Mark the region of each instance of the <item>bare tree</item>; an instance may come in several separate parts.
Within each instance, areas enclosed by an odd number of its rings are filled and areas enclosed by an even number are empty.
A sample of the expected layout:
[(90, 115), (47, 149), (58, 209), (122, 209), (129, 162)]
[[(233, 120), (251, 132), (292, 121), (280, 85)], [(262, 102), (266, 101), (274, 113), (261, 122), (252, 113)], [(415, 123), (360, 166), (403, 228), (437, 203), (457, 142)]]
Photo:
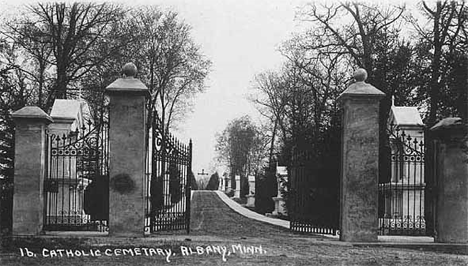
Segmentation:
[(220, 133), (217, 136), (216, 150), (219, 161), (228, 165), (231, 176), (231, 182), (233, 182), (235, 175), (241, 175), (241, 195), (246, 195), (248, 184), (247, 179), (247, 175), (254, 173), (262, 167), (261, 161), (265, 157), (265, 153), (268, 143), (248, 116), (243, 116), (230, 122), (224, 130)]
[(141, 71), (141, 76), (148, 85), (151, 95), (149, 107), (157, 111), (158, 118), (163, 126), (163, 131), (167, 132), (174, 124), (173, 122), (181, 118), (186, 111), (195, 95), (203, 91), (205, 78), (207, 77), (211, 62), (207, 60), (191, 37), (191, 29), (189, 25), (179, 19), (178, 13), (172, 12), (162, 12), (155, 7), (146, 7), (136, 10), (133, 15), (134, 19), (134, 27), (138, 34), (137, 41), (140, 48), (138, 55), (138, 66)]
[[(349, 74), (353, 72), (350, 68), (364, 67), (370, 75), (367, 81), (386, 93), (386, 97), (381, 101), (379, 122), (381, 130), (379, 134), (381, 155), (384, 156), (388, 137), (385, 129), (391, 104), (391, 100), (396, 91), (402, 88), (400, 84), (407, 84), (408, 80), (407, 69), (410, 65), (411, 54), (405, 54), (407, 46), (400, 36), (401, 28), (406, 7), (400, 6), (382, 5), (358, 2), (343, 2), (334, 4), (309, 4), (299, 15), (300, 20), (311, 24), (310, 30), (306, 32), (296, 45), (303, 50), (312, 51), (316, 54), (315, 58), (326, 58), (322, 54), (331, 56), (325, 61), (326, 65), (334, 61), (329, 59), (344, 57), (348, 62), (348, 68), (338, 67), (338, 74), (343, 75), (345, 70)], [(383, 164), (381, 176), (387, 175)], [(381, 157), (379, 161), (382, 165), (386, 159)], [(403, 55), (405, 60), (401, 60), (398, 57)], [(411, 95), (406, 93), (402, 98)], [(395, 70), (398, 66), (402, 71)]]
[(262, 115), (268, 119), (267, 125), (271, 127), (265, 126), (265, 131), (270, 131), (271, 133), (270, 140), (271, 138), (268, 158), (269, 163), (272, 163), (275, 150), (275, 144), (277, 141), (277, 135), (278, 131), (282, 133), (283, 139), (286, 138), (286, 129), (284, 123), (285, 107), (287, 103), (289, 95), (288, 91), (283, 89), (284, 84), (282, 78), (279, 74), (270, 71), (256, 75), (254, 89), (255, 87), (256, 93), (251, 96), (251, 100), (256, 106), (261, 115)]
[[(314, 143), (319, 143), (325, 131), (330, 127), (333, 118), (337, 113), (336, 98), (346, 85), (347, 73), (343, 74), (341, 69), (346, 68), (343, 56), (332, 54), (318, 54), (313, 51), (297, 48), (298, 39), (289, 41), (283, 48), (282, 52), (289, 61), (282, 69), (280, 73), (265, 72), (257, 76), (255, 86), (257, 93), (253, 98), (260, 112), (269, 119), (270, 123), (274, 125), (271, 136), (269, 160), (272, 159), (277, 129), (281, 133), (280, 140), (283, 148), (290, 149), (294, 146), (312, 145)], [(287, 156), (288, 151), (283, 151), (283, 155)]]
[[(56, 98), (67, 98), (70, 90), (83, 76), (100, 64), (120, 46), (115, 46), (106, 36), (110, 32), (112, 23), (118, 23), (123, 14), (121, 8), (110, 4), (80, 3), (40, 3), (29, 6), (24, 16), (8, 22), (5, 34), (15, 42), (21, 45), (24, 49), (34, 60), (39, 68), (35, 71), (28, 71), (25, 67), (18, 66), (27, 73), (38, 83), (41, 102), (45, 83), (45, 74), (49, 71), (53, 72), (53, 82), (48, 89), (47, 97), (41, 105), (48, 110)], [(107, 42), (108, 50), (96, 53), (95, 47), (103, 42)]]
[(430, 50), (428, 55), (428, 59), (430, 67), (430, 77), (428, 86), (429, 114), (427, 120), (428, 126), (434, 125), (439, 115), (439, 110), (443, 105), (440, 101), (444, 89), (449, 91), (447, 77), (450, 72), (450, 61), (453, 61), (456, 54), (465, 54), (468, 47), (467, 38), (467, 18), (468, 11), (464, 1), (438, 1), (431, 7), (426, 1), (422, 1), (420, 7), (422, 12), (425, 17), (432, 25), (427, 27), (413, 19), (410, 19), (422, 39), (421, 43)]

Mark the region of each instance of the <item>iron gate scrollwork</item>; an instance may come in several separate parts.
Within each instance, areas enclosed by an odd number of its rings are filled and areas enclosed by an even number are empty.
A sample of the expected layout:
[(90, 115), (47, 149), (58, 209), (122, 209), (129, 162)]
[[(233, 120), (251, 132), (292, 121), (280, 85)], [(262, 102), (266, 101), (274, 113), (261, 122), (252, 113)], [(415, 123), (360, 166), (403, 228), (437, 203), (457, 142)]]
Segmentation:
[(158, 119), (157, 113), (155, 111), (148, 126), (149, 131), (147, 143), (146, 177), (145, 184), (146, 205), (145, 210), (145, 232), (150, 233), (165, 231), (172, 231), (185, 230), (188, 234), (190, 230), (190, 210), (191, 188), (189, 173), (191, 172), (192, 150), (192, 142), (187, 145), (181, 142), (169, 133), (163, 131)]
[(428, 173), (428, 166), (434, 167), (434, 164), (427, 165), (426, 153), (427, 149), (424, 139), (428, 142), (427, 138), (422, 131), (417, 135), (412, 136), (400, 129), (390, 126), (388, 133), (390, 137), (390, 159), (391, 163), (387, 178), (382, 178), (379, 183), (379, 234), (384, 235), (432, 235), (432, 219), (431, 215), (425, 215), (432, 212), (433, 205), (431, 199), (432, 196), (427, 192), (431, 190), (432, 182), (426, 182), (432, 179), (433, 175)]
[(44, 220), (44, 230), (79, 230), (108, 231), (108, 180), (108, 147), (108, 124), (101, 120), (99, 125), (93, 126), (91, 122), (81, 128), (67, 134), (53, 133), (48, 133), (47, 152), (48, 156), (46, 177), (44, 181), (45, 207)]

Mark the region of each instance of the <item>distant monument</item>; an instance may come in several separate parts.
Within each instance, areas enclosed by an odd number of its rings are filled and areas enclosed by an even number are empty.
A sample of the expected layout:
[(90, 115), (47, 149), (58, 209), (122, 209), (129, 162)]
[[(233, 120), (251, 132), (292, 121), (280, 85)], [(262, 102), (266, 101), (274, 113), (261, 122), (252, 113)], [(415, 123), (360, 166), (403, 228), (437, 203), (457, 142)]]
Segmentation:
[(241, 181), (240, 183), (241, 178), (240, 175), (235, 175), (236, 186), (234, 196), (234, 198), (240, 198), (240, 193)]
[(277, 166), (276, 169), (276, 175), (277, 179), (278, 187), (277, 197), (273, 197), (273, 198), (275, 205), (275, 209), (272, 214), (276, 216), (283, 215), (287, 215), (287, 212), (284, 206), (286, 204), (285, 200), (282, 196), (282, 191), (286, 189), (285, 182), (289, 181), (288, 180), (288, 176), (287, 167), (285, 166)]
[(246, 195), (247, 199), (247, 203), (246, 206), (249, 207), (255, 207), (255, 176), (250, 175), (248, 176), (249, 188), (249, 193), (250, 194)]

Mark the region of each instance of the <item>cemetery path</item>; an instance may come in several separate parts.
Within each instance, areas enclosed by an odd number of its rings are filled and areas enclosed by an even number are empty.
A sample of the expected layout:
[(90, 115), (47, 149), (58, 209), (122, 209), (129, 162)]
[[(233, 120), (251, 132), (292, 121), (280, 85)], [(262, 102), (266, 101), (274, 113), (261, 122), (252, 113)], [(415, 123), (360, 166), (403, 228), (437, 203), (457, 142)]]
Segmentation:
[(191, 226), (191, 235), (206, 235), (224, 237), (240, 238), (242, 239), (271, 236), (283, 238), (288, 237), (294, 237), (294, 234), (287, 230), (287, 229), (253, 220), (241, 215), (234, 211), (223, 202), (215, 192), (209, 191), (195, 191), (192, 199)]

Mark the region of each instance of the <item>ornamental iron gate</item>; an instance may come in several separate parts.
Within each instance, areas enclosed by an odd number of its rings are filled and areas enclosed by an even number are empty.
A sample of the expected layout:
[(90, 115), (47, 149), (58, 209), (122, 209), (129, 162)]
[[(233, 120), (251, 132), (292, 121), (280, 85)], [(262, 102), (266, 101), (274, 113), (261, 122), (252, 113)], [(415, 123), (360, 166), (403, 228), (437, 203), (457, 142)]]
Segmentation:
[(149, 131), (147, 143), (146, 177), (145, 184), (146, 205), (145, 208), (145, 232), (150, 233), (184, 230), (189, 234), (190, 228), (190, 211), (191, 189), (189, 174), (191, 172), (192, 150), (192, 145), (191, 140), (188, 145), (182, 143), (168, 132), (164, 133), (158, 119), (157, 113), (153, 111), (151, 122), (148, 126)]
[(108, 153), (109, 149), (108, 138), (108, 123), (101, 120), (100, 125), (94, 126), (88, 121), (88, 125), (67, 134), (48, 134), (47, 155), (47, 171), (44, 183), (45, 204), (44, 223), (44, 230), (99, 231), (108, 231), (109, 202), (108, 197), (109, 193), (108, 188)]
[[(407, 133), (390, 125), (389, 133), (390, 139), (390, 159), (391, 163), (387, 178), (379, 181), (379, 234), (384, 235), (432, 235), (433, 206), (432, 202), (433, 198), (430, 194), (433, 182), (426, 182), (433, 179), (435, 171), (434, 167), (436, 163), (428, 163), (425, 156), (427, 148), (424, 142), (425, 136), (427, 141), (427, 135), (415, 133), (411, 136)], [(427, 170), (431, 168), (430, 175)]]
[(331, 234), (336, 235), (339, 230), (339, 213), (340, 209), (339, 200), (339, 181), (338, 176), (334, 177), (329, 176), (324, 170), (314, 166), (318, 160), (311, 151), (295, 151), (292, 157), (292, 161), (289, 168), (290, 176), (290, 193), (289, 191), (290, 202), (289, 207), (290, 229), (297, 232), (312, 233)]

